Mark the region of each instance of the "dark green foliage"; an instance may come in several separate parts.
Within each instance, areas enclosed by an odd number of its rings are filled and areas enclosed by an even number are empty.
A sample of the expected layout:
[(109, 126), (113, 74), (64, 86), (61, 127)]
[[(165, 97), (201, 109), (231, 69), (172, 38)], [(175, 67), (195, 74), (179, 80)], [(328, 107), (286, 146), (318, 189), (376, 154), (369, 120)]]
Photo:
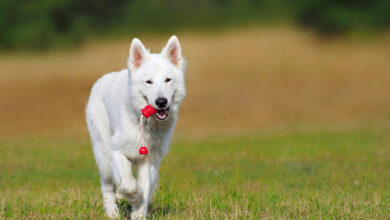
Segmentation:
[(112, 1), (104, 0), (93, 1), (91, 0), (64, 0), (54, 1), (48, 0), (30, 1), (26, 0), (20, 1), (6, 0), (2, 0), (0, 4), (0, 46), (7, 48), (44, 48), (50, 45), (68, 43), (74, 43), (83, 39), (85, 35), (93, 31), (97, 32), (108, 25), (111, 20), (115, 19), (115, 14), (125, 2), (121, 0)]
[(390, 1), (386, 0), (318, 0), (314, 1), (310, 0), (299, 0), (296, 9), (296, 20), (301, 24), (319, 31), (322, 33), (330, 33), (328, 34), (340, 33), (353, 30), (378, 30), (388, 28), (390, 27)]
[(358, 0), (354, 1), (342, 0), (300, 0), (292, 2), (285, 0), (185, 0), (132, 0), (128, 1), (122, 0), (34, 0), (22, 0), (18, 1), (10, 0), (1, 0), (0, 5), (0, 49), (43, 49), (55, 46), (65, 46), (75, 44), (88, 37), (97, 35), (119, 33), (133, 34), (145, 30), (158, 32), (165, 31), (173, 31), (182, 28), (195, 28), (199, 29), (218, 28), (252, 22), (261, 22), (278, 19), (294, 19), (300, 24), (327, 33), (338, 33), (351, 30), (360, 29), (374, 30), (388, 28), (390, 24), (390, 0)]
[(175, 30), (184, 26), (199, 27), (207, 26), (228, 25), (233, 22), (239, 22), (251, 20), (265, 13), (257, 13), (261, 5), (266, 5), (266, 2), (262, 3), (252, 0), (238, 2), (229, 0), (200, 1), (192, 0), (177, 1), (171, 0), (166, 1), (160, 0), (134, 0), (130, 1), (120, 0), (111, 1), (107, 0), (39, 0), (33, 1), (23, 0), (19, 1), (3, 0), (0, 3), (0, 47), (4, 49), (11, 48), (23, 48), (44, 49), (49, 46), (66, 45), (76, 43), (91, 35), (98, 35), (116, 32), (131, 33), (142, 30), (160, 31)]

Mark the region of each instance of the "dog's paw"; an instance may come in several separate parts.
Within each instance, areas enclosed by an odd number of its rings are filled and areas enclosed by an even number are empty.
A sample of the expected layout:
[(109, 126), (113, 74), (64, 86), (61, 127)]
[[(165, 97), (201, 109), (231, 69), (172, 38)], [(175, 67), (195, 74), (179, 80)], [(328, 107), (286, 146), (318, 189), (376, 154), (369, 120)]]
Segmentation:
[(142, 210), (138, 210), (136, 211), (131, 213), (131, 219), (134, 220), (146, 220), (146, 214), (141, 211)]
[(137, 189), (134, 193), (130, 194), (126, 194), (126, 196), (128, 200), (132, 206), (137, 207), (139, 206), (144, 202), (143, 193), (142, 189), (139, 187), (137, 187)]
[(103, 205), (106, 215), (111, 219), (116, 219), (120, 218), (120, 213), (117, 205), (115, 199), (115, 195), (112, 193), (105, 193), (103, 199)]
[(104, 208), (106, 212), (107, 217), (111, 219), (119, 219), (120, 217), (119, 209), (118, 208), (116, 204), (112, 205), (113, 204), (106, 204), (105, 203)]
[(129, 201), (131, 205), (137, 207), (143, 203), (143, 192), (141, 188), (138, 184), (138, 183), (134, 181), (135, 182), (123, 182), (120, 184), (118, 192), (116, 193), (117, 197), (121, 195), (126, 197), (128, 201)]
[(137, 191), (139, 187), (136, 181), (124, 181), (119, 185), (117, 193), (115, 194), (121, 194), (127, 197), (129, 195), (135, 194)]

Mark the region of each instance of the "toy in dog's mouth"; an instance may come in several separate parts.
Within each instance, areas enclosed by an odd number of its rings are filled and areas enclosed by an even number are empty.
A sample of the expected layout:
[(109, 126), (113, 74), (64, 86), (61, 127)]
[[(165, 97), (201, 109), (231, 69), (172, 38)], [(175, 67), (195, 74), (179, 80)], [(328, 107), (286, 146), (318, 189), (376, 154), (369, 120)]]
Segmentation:
[(166, 120), (168, 117), (169, 108), (165, 108), (163, 109), (156, 109), (156, 114), (155, 114), (157, 119), (162, 120)]
[(141, 110), (142, 115), (147, 119), (148, 118), (153, 115), (155, 115), (157, 119), (162, 120), (166, 120), (168, 117), (169, 107), (167, 108), (156, 109), (152, 107), (153, 106), (149, 104), (142, 109)]

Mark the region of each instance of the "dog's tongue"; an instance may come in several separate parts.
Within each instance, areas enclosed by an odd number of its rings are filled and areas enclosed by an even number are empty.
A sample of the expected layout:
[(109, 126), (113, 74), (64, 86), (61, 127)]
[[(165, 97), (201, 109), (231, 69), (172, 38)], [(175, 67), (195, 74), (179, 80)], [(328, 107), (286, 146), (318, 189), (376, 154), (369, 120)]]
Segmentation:
[(167, 114), (167, 110), (157, 110), (157, 114), (160, 116), (166, 116)]

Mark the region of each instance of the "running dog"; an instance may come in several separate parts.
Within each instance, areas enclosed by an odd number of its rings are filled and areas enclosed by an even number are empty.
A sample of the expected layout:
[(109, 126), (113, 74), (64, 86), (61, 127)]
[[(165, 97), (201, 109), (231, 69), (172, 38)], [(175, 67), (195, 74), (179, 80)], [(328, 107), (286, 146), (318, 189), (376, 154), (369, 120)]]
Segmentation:
[[(127, 198), (132, 206), (131, 219), (145, 219), (149, 202), (157, 186), (159, 167), (163, 157), (167, 153), (178, 115), (179, 107), (186, 94), (184, 71), (186, 62), (182, 55), (181, 47), (177, 36), (172, 36), (160, 53), (156, 54), (149, 52), (138, 38), (132, 39), (127, 62), (127, 68), (117, 72), (108, 73), (102, 77), (93, 85), (86, 109), (86, 119), (93, 147), (93, 151), (100, 175), (101, 187), (105, 212), (109, 218), (120, 218), (117, 202), (118, 199)], [(150, 104), (157, 111), (155, 115), (146, 120), (144, 127), (144, 135), (149, 151), (147, 155), (140, 155), (139, 150), (141, 145), (140, 118), (142, 108)], [(137, 179), (133, 176), (132, 168), (137, 165)]]

